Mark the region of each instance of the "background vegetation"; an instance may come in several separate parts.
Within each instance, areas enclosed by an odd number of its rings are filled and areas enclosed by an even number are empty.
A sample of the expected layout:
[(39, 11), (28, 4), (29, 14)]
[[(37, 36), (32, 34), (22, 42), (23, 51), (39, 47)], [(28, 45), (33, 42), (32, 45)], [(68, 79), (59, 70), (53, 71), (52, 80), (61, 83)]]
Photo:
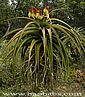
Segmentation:
[[(77, 33), (81, 33), (81, 36), (82, 34), (84, 40), (85, 36), (85, 1), (83, 0), (9, 0), (0, 0), (0, 38), (4, 35), (10, 31), (20, 27), (24, 27), (27, 22), (28, 21), (20, 19), (14, 20), (15, 19), (9, 20), (10, 19), (16, 17), (28, 16), (29, 8), (30, 10), (33, 6), (38, 7), (36, 6), (43, 7), (46, 5), (49, 6), (51, 12), (53, 10), (56, 10), (52, 12), (52, 17), (54, 17), (62, 20), (66, 22), (71, 25), (75, 29)], [(7, 43), (7, 41), (12, 37), (10, 36), (11, 37), (6, 37), (6, 40), (0, 42), (0, 93), (1, 97), (3, 97), (3, 91), (4, 93), (6, 92), (10, 93), (11, 92), (25, 92), (30, 91), (30, 93), (34, 87), (35, 90), (35, 87), (32, 86), (32, 87), (29, 86), (30, 82), (26, 80), (25, 81), (24, 74), (23, 76), (24, 71), (22, 68), (22, 60), (20, 60), (20, 55), (18, 58), (17, 65), (16, 69), (12, 69), (15, 68), (11, 60), (10, 61), (11, 66), (10, 64), (9, 66), (9, 61), (6, 63), (1, 64), (2, 60), (2, 58), (3, 50), (5, 54), (4, 48)], [(82, 59), (81, 57), (77, 51), (76, 52), (74, 47), (74, 51), (72, 47), (75, 45), (70, 45), (68, 44), (67, 47), (69, 52), (69, 56), (71, 59), (70, 65), (71, 64), (72, 64), (71, 69), (71, 76), (67, 82), (62, 78), (59, 76), (58, 80), (55, 81), (55, 84), (53, 89), (51, 89), (51, 86), (45, 87), (41, 87), (40, 90), (45, 92), (52, 91), (52, 90), (56, 92), (56, 91), (63, 92), (82, 92), (83, 95), (85, 92), (85, 78), (82, 74), (82, 72), (85, 73), (85, 55), (83, 51), (82, 54)], [(41, 1), (43, 1), (43, 6), (41, 2)], [(85, 46), (85, 45), (83, 42), (84, 46)], [(69, 51), (72, 50), (72, 52)], [(69, 43), (71, 42), (67, 42)], [(35, 91), (36, 93), (36, 90)]]

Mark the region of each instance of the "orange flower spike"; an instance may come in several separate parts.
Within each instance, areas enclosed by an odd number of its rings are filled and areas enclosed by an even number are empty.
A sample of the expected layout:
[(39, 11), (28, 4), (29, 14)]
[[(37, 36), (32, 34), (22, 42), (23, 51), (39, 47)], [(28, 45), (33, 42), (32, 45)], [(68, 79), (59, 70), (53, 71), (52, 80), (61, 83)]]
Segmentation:
[(36, 18), (38, 18), (40, 16), (39, 11), (39, 7), (35, 8), (37, 9)]
[(33, 7), (32, 10), (32, 18), (34, 18), (34, 20), (37, 12), (37, 11), (35, 7)]
[(42, 14), (42, 9), (38, 7), (36, 8), (37, 10), (37, 14), (38, 12), (41, 16)]
[(42, 10), (39, 10), (40, 16), (42, 16)]
[(42, 9), (38, 7), (35, 9), (37, 9), (36, 18), (40, 19), (41, 21), (43, 17), (42, 14)]
[(46, 5), (45, 7), (48, 11), (49, 13), (49, 9)]
[(40, 7), (39, 10), (42, 10)]
[(42, 20), (43, 18), (42, 14), (42, 10), (39, 10), (40, 12), (39, 11), (40, 15), (39, 19)]
[(49, 8), (46, 6), (44, 9), (44, 16), (47, 16), (49, 19)]
[(40, 10), (40, 8), (38, 7), (35, 9)]
[(35, 14), (36, 14), (37, 11), (35, 7), (32, 8), (32, 13)]
[(33, 17), (32, 16), (32, 10), (30, 8), (28, 15), (29, 18)]

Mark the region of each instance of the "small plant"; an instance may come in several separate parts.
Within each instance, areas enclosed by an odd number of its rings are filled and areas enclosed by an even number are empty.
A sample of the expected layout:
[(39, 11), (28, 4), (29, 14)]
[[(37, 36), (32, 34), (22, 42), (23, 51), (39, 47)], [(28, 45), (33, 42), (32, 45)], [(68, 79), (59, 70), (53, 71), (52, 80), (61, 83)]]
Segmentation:
[[(38, 7), (37, 8), (33, 7), (33, 8), (29, 10), (28, 17), (19, 17), (17, 18), (27, 19), (28, 22), (24, 28), (20, 28), (12, 31), (10, 32), (4, 36), (2, 37), (4, 38), (12, 34), (13, 36), (9, 41), (7, 45), (6, 44), (6, 49), (7, 53), (4, 57), (3, 62), (9, 59), (11, 59), (14, 63), (16, 65), (16, 63), (19, 56), (20, 56), (23, 61), (22, 64), (24, 68), (24, 74), (30, 82), (30, 85), (34, 85), (33, 86), (35, 91), (35, 88), (39, 89), (41, 88), (42, 90), (42, 84), (46, 86), (48, 85), (52, 85), (53, 87), (54, 81), (56, 78), (57, 80), (60, 75), (63, 79), (67, 79), (69, 76), (70, 71), (68, 51), (67, 50), (66, 45), (64, 41), (66, 41), (69, 39), (70, 39), (80, 54), (81, 49), (85, 50), (84, 49), (81, 40), (72, 27), (63, 21), (55, 18), (52, 18), (52, 16), (49, 11), (49, 8), (46, 6), (42, 12), (42, 9)], [(16, 66), (15, 65), (15, 70), (16, 68)]]

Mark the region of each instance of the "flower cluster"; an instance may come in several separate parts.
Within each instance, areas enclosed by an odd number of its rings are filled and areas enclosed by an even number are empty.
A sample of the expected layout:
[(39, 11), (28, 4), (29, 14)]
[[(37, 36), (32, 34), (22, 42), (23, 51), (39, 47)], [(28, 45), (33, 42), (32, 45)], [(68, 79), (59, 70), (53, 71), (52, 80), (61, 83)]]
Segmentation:
[(31, 18), (36, 19), (34, 18), (41, 20), (43, 19), (43, 17), (51, 18), (53, 16), (49, 13), (49, 9), (46, 5), (44, 9), (42, 13), (42, 9), (38, 7), (37, 8), (33, 7), (34, 8), (30, 9), (28, 14), (29, 18)]

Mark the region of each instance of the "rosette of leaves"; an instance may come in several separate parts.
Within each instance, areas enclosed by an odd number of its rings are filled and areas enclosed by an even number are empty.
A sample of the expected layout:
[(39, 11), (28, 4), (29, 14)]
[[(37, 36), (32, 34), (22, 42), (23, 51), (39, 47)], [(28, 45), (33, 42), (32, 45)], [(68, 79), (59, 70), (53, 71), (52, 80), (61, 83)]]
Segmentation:
[(42, 13), (42, 9), (38, 7), (36, 9), (35, 7), (29, 10), (28, 17), (21, 17), (22, 19), (26, 19), (29, 21), (24, 28), (20, 28), (12, 31), (5, 35), (3, 38), (8, 36), (12, 34), (13, 36), (9, 41), (7, 45), (6, 46), (6, 50), (7, 52), (5, 56), (3, 61), (6, 61), (6, 59), (10, 59), (10, 57), (15, 64), (16, 64), (19, 54), (20, 56), (23, 61), (22, 65), (24, 66), (24, 74), (29, 76), (30, 77), (32, 81), (31, 81), (33, 84), (33, 80), (34, 81), (36, 85), (42, 83), (42, 82), (48, 84), (58, 77), (60, 74), (63, 78), (67, 79), (69, 75), (70, 70), (69, 61), (68, 52), (64, 43), (64, 41), (65, 41), (69, 38), (75, 46), (80, 53), (81, 49), (84, 49), (80, 39), (78, 35), (75, 32), (72, 27), (63, 21), (52, 17), (49, 11), (49, 9), (46, 5)]

